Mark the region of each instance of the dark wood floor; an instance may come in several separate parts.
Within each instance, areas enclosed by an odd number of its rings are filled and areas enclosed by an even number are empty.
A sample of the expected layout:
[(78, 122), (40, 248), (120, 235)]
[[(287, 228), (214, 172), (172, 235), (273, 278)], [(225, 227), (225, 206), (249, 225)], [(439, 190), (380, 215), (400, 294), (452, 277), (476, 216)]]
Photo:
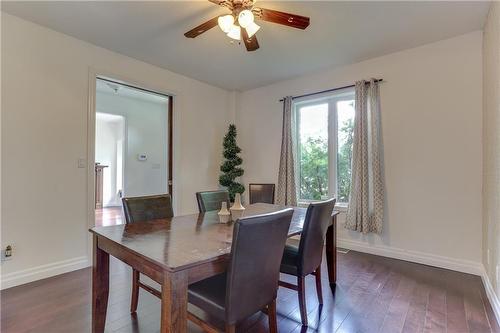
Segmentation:
[[(334, 295), (329, 288), (327, 281), (323, 281), (325, 304), (321, 309), (318, 305), (312, 277), (307, 280), (307, 303), (310, 327), (306, 330), (300, 326), (300, 319), (296, 295), (293, 291), (280, 288), (278, 297), (279, 333), (316, 332), (461, 332), (500, 332), (479, 277), (407, 262), (374, 256), (351, 251), (346, 254), (339, 254), (338, 284)], [(91, 300), (90, 269), (85, 269), (2, 291), (1, 296), (1, 329), (2, 333), (25, 332), (53, 333), (62, 332), (90, 332), (91, 317), (90, 304)], [(159, 332), (160, 304), (158, 299), (141, 290), (138, 312), (136, 316), (129, 315), (131, 269), (114, 259), (111, 264), (111, 288), (106, 332)], [(263, 313), (258, 313), (239, 326), (237, 332), (267, 332), (267, 318)], [(189, 332), (202, 332), (199, 328), (189, 323)], [(199, 315), (203, 315), (199, 310), (193, 309)]]
[(95, 225), (96, 227), (117, 225), (125, 223), (125, 219), (123, 213), (122, 207), (105, 207), (107, 208), (95, 209)]

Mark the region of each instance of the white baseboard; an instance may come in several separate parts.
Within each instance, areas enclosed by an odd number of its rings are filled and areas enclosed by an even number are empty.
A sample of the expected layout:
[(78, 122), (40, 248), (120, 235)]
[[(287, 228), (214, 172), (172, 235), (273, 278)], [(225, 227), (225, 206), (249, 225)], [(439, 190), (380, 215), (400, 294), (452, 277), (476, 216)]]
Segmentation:
[(2, 290), (27, 283), (46, 278), (65, 273), (84, 268), (90, 265), (89, 259), (84, 256), (47, 264), (24, 270), (14, 272), (7, 274), (2, 274), (0, 289)]
[(486, 270), (483, 265), (482, 273), (481, 277), (482, 277), (483, 284), (485, 288), (486, 294), (489, 300), (498, 323), (500, 324), (500, 297), (495, 292), (492, 285), (488, 275), (487, 276)]
[(476, 275), (481, 276), (484, 269), (482, 263), (478, 262), (447, 257), (416, 251), (411, 251), (403, 249), (380, 245), (371, 245), (364, 242), (339, 238), (337, 244), (340, 247), (356, 251), (387, 257), (438, 267), (452, 270)]

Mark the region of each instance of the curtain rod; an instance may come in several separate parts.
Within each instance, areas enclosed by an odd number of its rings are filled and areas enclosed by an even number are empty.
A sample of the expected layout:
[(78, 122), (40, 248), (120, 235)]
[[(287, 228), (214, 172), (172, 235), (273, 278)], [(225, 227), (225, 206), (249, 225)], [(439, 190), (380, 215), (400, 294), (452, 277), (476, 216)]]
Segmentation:
[[(305, 94), (304, 95), (294, 96), (293, 95), (292, 100), (295, 99), (311, 96), (312, 96), (324, 93), (331, 92), (344, 89), (349, 88), (355, 87), (355, 84), (351, 84), (353, 85), (348, 85), (346, 86), (334, 88), (317, 92)], [(375, 79), (375, 82), (381, 82), (384, 80), (382, 79)], [(279, 100), (280, 102), (284, 101), (284, 98), (283, 98)], [(369, 83), (369, 81), (365, 82), (368, 83)]]

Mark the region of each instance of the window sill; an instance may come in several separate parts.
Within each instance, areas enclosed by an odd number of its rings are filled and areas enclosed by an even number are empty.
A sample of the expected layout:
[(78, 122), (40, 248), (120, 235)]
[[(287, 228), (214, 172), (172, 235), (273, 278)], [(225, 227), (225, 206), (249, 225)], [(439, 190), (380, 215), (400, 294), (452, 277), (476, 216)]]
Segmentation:
[[(348, 206), (348, 204), (346, 203), (337, 203), (334, 209), (341, 212), (347, 212)], [(316, 202), (314, 201), (299, 201), (297, 205), (300, 207), (307, 208), (307, 206), (311, 203)]]

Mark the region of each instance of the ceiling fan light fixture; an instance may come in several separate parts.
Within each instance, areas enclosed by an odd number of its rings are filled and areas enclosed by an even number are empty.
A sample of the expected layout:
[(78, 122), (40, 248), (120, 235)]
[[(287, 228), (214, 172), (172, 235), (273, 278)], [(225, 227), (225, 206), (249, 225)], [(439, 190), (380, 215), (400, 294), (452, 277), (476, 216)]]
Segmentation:
[(261, 27), (254, 22), (251, 23), (253, 24), (251, 24), (245, 28), (247, 32), (249, 38), (251, 38), (260, 28)]
[(254, 16), (252, 12), (250, 10), (246, 9), (240, 12), (238, 16), (238, 21), (239, 25), (243, 28), (247, 28), (249, 26), (254, 23)]
[(234, 25), (234, 21), (235, 21), (234, 17), (232, 15), (228, 14), (229, 15), (220, 16), (218, 19), (218, 24), (221, 30), (226, 33), (229, 33), (231, 29)]
[(259, 20), (279, 24), (285, 26), (303, 30), (309, 26), (310, 22), (310, 18), (308, 17), (260, 7), (256, 8), (254, 5), (257, 0), (207, 0), (230, 11), (222, 15), (218, 15), (206, 21), (185, 33), (184, 36), (188, 38), (195, 38), (218, 25), (223, 32), (228, 36), (232, 44), (236, 44), (240, 45), (243, 39), (247, 51), (254, 51), (260, 48), (256, 33), (262, 28), (254, 22)]
[(230, 30), (227, 34), (227, 36), (235, 40), (240, 40), (241, 36), (241, 30), (240, 26), (236, 25), (233, 25)]

